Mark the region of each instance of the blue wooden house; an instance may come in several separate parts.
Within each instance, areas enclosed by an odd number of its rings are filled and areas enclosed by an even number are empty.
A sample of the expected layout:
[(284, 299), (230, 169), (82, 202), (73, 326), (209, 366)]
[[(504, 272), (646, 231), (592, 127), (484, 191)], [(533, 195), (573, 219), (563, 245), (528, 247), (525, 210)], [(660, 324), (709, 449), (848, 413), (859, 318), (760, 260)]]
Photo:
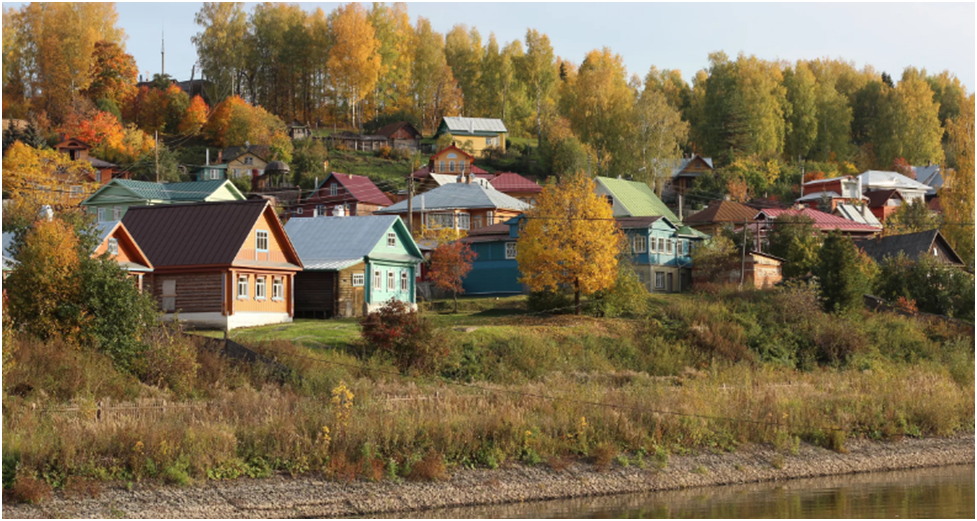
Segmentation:
[(517, 281), (521, 277), (516, 260), (516, 243), (518, 239), (519, 223), (524, 217), (520, 216), (498, 224), (471, 230), (460, 241), (469, 245), (476, 255), (472, 265), (472, 269), (463, 281), (463, 287), (466, 295), (488, 295), (519, 294), (524, 292), (524, 286)]
[(401, 219), (396, 216), (376, 216), (298, 218), (290, 220), (284, 227), (304, 266), (304, 270), (296, 275), (295, 312), (297, 317), (341, 317), (360, 316), (379, 308), (393, 298), (416, 306), (416, 266), (423, 261), (423, 255)]
[(678, 226), (666, 217), (658, 216), (649, 217), (620, 217), (616, 219), (619, 226), (625, 234), (627, 241), (627, 252), (640, 280), (649, 292), (679, 292), (692, 289), (692, 254), (696, 246), (709, 236), (685, 226)]

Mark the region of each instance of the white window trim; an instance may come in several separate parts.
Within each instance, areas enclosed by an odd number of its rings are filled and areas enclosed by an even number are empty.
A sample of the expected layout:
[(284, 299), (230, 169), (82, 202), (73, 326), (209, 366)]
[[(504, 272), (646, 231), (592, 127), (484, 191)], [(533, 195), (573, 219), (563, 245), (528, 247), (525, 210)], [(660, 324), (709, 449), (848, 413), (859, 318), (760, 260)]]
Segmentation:
[(392, 232), (388, 232), (390, 233), (387, 233), (387, 247), (396, 247), (397, 245), (396, 237), (396, 233)]
[(666, 254), (673, 254), (674, 250), (673, 239), (667, 239), (666, 242)]
[(337, 196), (338, 194), (338, 187), (336, 183), (332, 183), (330, 186), (330, 196)]
[(396, 290), (396, 284), (395, 275), (393, 271), (387, 269), (387, 284), (386, 291), (391, 292)]
[(654, 272), (654, 288), (656, 289), (665, 290), (665, 272)]
[(409, 291), (409, 277), (407, 271), (401, 271), (401, 280), (400, 291), (405, 292)]
[[(512, 260), (516, 259), (517, 255), (517, 242), (505, 242), (505, 260)], [(510, 246), (511, 248), (511, 255), (510, 252)]]
[(121, 220), (122, 208), (119, 206), (114, 206), (113, 209), (113, 221), (117, 221)]
[(272, 284), (272, 301), (279, 301), (283, 300), (284, 290), (283, 292), (284, 286), (283, 278), (279, 277), (274, 277)]
[(302, 207), (297, 207), (296, 212), (297, 215), (303, 215), (304, 212), (304, 208)]
[(469, 213), (461, 212), (456, 214), (456, 218), (457, 228), (460, 230), (467, 230), (471, 229), (471, 217)]
[[(269, 241), (270, 239), (268, 230), (256, 230), (255, 241), (255, 250), (259, 252), (269, 252)], [(265, 247), (263, 248), (260, 247), (262, 236), (264, 239)]]
[(118, 255), (119, 251), (118, 244), (118, 240), (114, 238), (109, 238), (107, 242), (107, 252), (112, 255)]
[(97, 210), (97, 218), (98, 222), (106, 222), (106, 217), (107, 209), (103, 207), (98, 207)]
[(240, 301), (248, 298), (249, 288), (249, 277), (246, 275), (239, 275), (237, 281), (237, 297)]
[(657, 253), (657, 241), (656, 237), (652, 236), (650, 239), (649, 244), (649, 248), (648, 248), (650, 253)]
[(658, 252), (661, 253), (665, 253), (665, 239), (660, 237), (658, 239)]
[(633, 245), (634, 253), (640, 254), (641, 253), (646, 253), (647, 249), (647, 238), (643, 235), (638, 235), (634, 237), (634, 241)]
[(267, 281), (265, 276), (256, 276), (255, 281), (255, 300), (266, 300), (267, 296)]
[(382, 291), (382, 271), (377, 268), (374, 272), (374, 282), (372, 290), (375, 291)]
[(353, 287), (363, 287), (365, 284), (365, 273), (353, 273), (351, 277), (351, 283)]

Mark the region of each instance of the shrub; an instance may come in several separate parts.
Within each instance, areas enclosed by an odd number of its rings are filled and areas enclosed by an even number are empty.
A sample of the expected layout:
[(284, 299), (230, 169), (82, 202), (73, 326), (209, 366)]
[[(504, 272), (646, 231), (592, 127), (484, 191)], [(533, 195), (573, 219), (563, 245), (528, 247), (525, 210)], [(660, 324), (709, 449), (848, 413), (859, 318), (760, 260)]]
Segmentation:
[(190, 339), (182, 331), (179, 325), (159, 323), (150, 332), (147, 339), (147, 347), (143, 364), (140, 371), (142, 380), (148, 384), (171, 389), (178, 397), (187, 397), (193, 390), (199, 365), (197, 361), (197, 348)]
[(588, 303), (588, 308), (590, 312), (599, 317), (639, 316), (647, 310), (647, 292), (634, 270), (627, 262), (619, 261), (617, 278), (613, 287), (606, 290), (599, 291), (593, 295)]
[(391, 298), (381, 309), (370, 313), (361, 320), (362, 337), (370, 353), (376, 352), (383, 353), (393, 358), (395, 364), (402, 373), (413, 369), (425, 373), (432, 373), (438, 370), (449, 352), (448, 343), (438, 341), (435, 329), (431, 322), (414, 310), (406, 303)]
[(31, 475), (26, 474), (22, 474), (17, 477), (12, 490), (14, 498), (18, 501), (32, 504), (36, 504), (51, 497), (52, 488), (48, 483)]
[(851, 239), (836, 232), (832, 232), (827, 237), (819, 252), (816, 270), (819, 281), (824, 309), (829, 312), (849, 312), (863, 306), (863, 296), (869, 291), (869, 280), (865, 264), (872, 262), (860, 252)]
[(558, 291), (556, 292), (544, 291), (530, 293), (526, 301), (527, 309), (532, 312), (541, 313), (564, 314), (573, 312), (573, 295), (566, 292)]
[(412, 480), (419, 481), (437, 481), (445, 478), (447, 472), (443, 455), (435, 450), (430, 450), (426, 456), (412, 466), (411, 470), (407, 477)]
[(825, 317), (812, 328), (811, 334), (811, 341), (808, 345), (808, 355), (813, 357), (818, 363), (838, 366), (846, 364), (854, 354), (864, 349), (867, 345), (867, 339), (863, 330), (850, 321), (837, 317)]

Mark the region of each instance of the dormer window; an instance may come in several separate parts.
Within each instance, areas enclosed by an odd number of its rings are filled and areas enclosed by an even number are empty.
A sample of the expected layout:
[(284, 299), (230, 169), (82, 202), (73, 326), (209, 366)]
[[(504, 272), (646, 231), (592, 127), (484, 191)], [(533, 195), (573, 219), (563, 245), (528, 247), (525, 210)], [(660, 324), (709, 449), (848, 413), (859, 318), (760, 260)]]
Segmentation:
[(268, 251), (268, 231), (262, 230), (256, 230), (256, 240), (255, 247), (257, 251), (266, 252)]
[(246, 165), (252, 165), (253, 163), (253, 158), (251, 157), (245, 157), (243, 160), (243, 164)]
[(396, 247), (397, 243), (396, 238), (396, 233), (387, 233), (387, 246), (390, 247)]
[(336, 183), (334, 183), (330, 185), (330, 196), (337, 196), (338, 194), (338, 187)]

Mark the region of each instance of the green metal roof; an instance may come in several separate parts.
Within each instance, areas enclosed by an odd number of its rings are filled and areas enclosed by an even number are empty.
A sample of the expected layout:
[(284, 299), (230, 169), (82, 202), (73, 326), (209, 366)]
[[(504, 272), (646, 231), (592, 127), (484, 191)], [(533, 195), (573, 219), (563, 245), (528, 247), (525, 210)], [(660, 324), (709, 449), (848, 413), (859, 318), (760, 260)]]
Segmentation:
[(604, 186), (606, 190), (612, 194), (613, 198), (626, 208), (630, 216), (638, 217), (647, 216), (662, 216), (674, 223), (680, 223), (679, 219), (674, 214), (654, 193), (648, 185), (640, 182), (602, 177), (596, 177), (597, 182)]
[(113, 182), (134, 192), (138, 197), (148, 200), (175, 201), (203, 201), (230, 181), (224, 180), (215, 180), (188, 182), (170, 183), (165, 184), (121, 179), (114, 179)]

